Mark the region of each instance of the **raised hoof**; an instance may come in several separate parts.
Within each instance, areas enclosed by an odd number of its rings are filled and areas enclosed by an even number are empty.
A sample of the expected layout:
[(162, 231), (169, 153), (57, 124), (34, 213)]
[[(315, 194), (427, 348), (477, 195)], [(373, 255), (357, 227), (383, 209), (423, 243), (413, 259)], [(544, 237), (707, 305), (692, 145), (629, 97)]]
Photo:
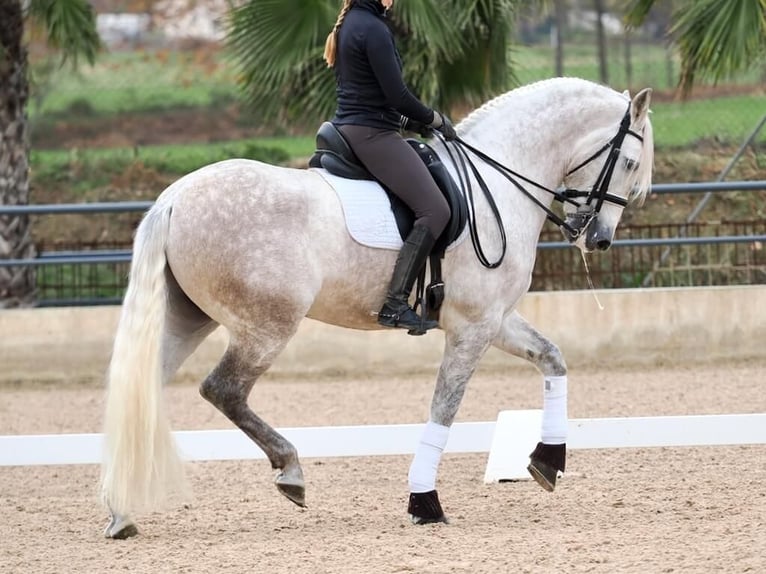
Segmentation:
[(286, 476), (284, 473), (280, 472), (275, 479), (275, 484), (279, 492), (291, 501), (300, 507), (305, 508), (305, 485), (303, 479), (297, 479)]
[(138, 530), (134, 523), (129, 519), (113, 515), (104, 532), (104, 537), (111, 539), (117, 539), (122, 540), (138, 535)]
[(539, 461), (532, 461), (526, 468), (534, 480), (545, 490), (549, 492), (553, 492), (555, 488), (558, 471), (552, 467)]
[(539, 442), (535, 449), (530, 455), (530, 462), (526, 469), (534, 479), (545, 491), (554, 492), (559, 471), (564, 472), (565, 468), (566, 448), (566, 444), (556, 445), (546, 445)]
[(444, 513), (440, 504), (437, 491), (433, 490), (425, 493), (410, 493), (408, 508), (408, 512), (411, 522), (416, 525), (439, 523), (449, 524), (449, 520)]

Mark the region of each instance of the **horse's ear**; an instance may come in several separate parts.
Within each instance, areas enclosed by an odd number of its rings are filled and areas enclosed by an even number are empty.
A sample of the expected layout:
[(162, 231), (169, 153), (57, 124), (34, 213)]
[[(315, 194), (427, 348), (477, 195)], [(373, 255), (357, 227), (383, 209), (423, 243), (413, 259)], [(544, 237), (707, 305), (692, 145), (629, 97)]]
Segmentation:
[(631, 110), (631, 123), (635, 129), (641, 129), (645, 122), (649, 109), (651, 99), (652, 89), (650, 88), (646, 88), (637, 93), (636, 96), (632, 99)]
[(628, 89), (627, 89), (625, 90), (624, 90), (623, 94), (626, 98), (630, 99), (630, 94)]

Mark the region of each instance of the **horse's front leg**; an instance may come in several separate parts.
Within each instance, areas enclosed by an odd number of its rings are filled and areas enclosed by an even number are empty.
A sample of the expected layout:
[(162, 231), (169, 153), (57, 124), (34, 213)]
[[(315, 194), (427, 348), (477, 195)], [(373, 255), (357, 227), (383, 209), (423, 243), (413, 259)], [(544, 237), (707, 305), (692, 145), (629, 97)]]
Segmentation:
[(541, 440), (531, 454), (528, 470), (534, 479), (546, 490), (552, 492), (555, 488), (558, 471), (565, 472), (566, 442), (568, 425), (567, 408), (567, 368), (559, 348), (527, 322), (518, 312), (514, 311), (506, 317), (500, 330), (493, 342), (494, 346), (513, 355), (524, 359), (534, 364), (543, 375), (543, 413), (541, 429)]
[(458, 333), (446, 332), (445, 349), (432, 400), (429, 420), (426, 425), (412, 461), (408, 477), (410, 491), (408, 512), (413, 523), (423, 524), (448, 521), (441, 507), (435, 485), (439, 463), (448, 438), (449, 429), (454, 420), (465, 392), (466, 385), (482, 356), (488, 348), (497, 329), (496, 325), (481, 325), (462, 330)]

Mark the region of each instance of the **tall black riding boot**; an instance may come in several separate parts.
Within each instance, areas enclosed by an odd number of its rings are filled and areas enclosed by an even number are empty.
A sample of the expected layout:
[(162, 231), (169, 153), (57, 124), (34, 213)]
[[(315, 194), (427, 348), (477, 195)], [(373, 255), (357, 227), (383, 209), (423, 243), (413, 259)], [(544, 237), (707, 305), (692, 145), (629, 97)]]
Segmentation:
[(431, 320), (422, 321), (420, 316), (410, 307), (408, 300), (416, 279), (426, 261), (436, 240), (427, 227), (420, 225), (415, 225), (405, 240), (397, 259), (386, 300), (378, 315), (378, 323), (383, 326), (405, 328), (420, 333), (438, 327), (438, 322)]

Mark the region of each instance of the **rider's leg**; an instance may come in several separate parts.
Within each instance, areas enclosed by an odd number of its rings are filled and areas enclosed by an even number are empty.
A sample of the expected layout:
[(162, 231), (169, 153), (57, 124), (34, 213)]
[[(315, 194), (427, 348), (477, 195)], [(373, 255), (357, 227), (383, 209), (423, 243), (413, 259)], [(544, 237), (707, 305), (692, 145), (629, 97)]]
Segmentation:
[(415, 215), (415, 222), (398, 256), (385, 302), (378, 316), (378, 323), (387, 326), (419, 330), (437, 327), (437, 321), (422, 321), (410, 306), (408, 300), (416, 279), (422, 269), (435, 242), (447, 225), (450, 215), (449, 205), (423, 162), (413, 148), (395, 131), (359, 126), (346, 125), (339, 128), (358, 158), (374, 177), (412, 209)]

